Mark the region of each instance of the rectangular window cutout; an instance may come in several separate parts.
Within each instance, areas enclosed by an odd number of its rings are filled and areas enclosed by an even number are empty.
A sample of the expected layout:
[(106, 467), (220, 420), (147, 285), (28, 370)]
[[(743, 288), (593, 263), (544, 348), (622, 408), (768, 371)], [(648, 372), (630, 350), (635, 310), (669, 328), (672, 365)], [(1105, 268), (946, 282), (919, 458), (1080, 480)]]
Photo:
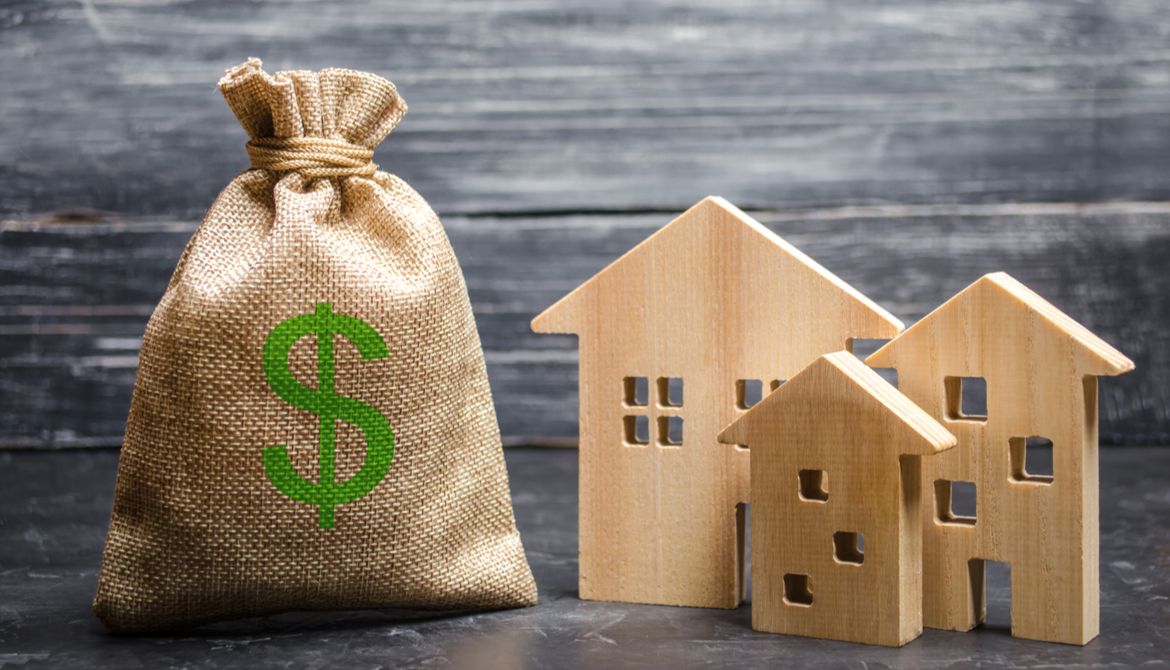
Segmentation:
[(1009, 440), (1011, 465), (1010, 472), (1010, 477), (1013, 482), (1046, 485), (1052, 484), (1054, 477), (1053, 459), (1054, 454), (1052, 441), (1041, 437), (1014, 437)]
[(801, 500), (820, 502), (826, 502), (828, 498), (828, 477), (826, 472), (822, 470), (803, 469), (799, 471), (798, 475), (799, 481), (799, 496)]
[(947, 376), (944, 381), (945, 386), (947, 419), (953, 421), (987, 422), (987, 387), (986, 380), (981, 377), (959, 377)]
[(861, 565), (864, 560), (864, 539), (861, 534), (853, 532), (836, 532), (833, 537), (834, 547), (834, 558), (838, 563), (854, 565)]
[(784, 583), (784, 600), (786, 604), (795, 606), (808, 607), (813, 603), (813, 596), (809, 576), (801, 574), (793, 574), (789, 573), (784, 575), (783, 579)]
[(649, 444), (649, 420), (647, 416), (641, 415), (628, 415), (623, 418), (624, 441), (627, 446), (645, 446)]
[(660, 377), (657, 381), (657, 401), (659, 406), (664, 407), (683, 407), (683, 394), (684, 386), (682, 378), (670, 377)]
[(664, 447), (678, 447), (682, 445), (683, 439), (683, 421), (682, 417), (676, 416), (660, 416), (658, 419), (658, 445)]
[(649, 385), (647, 377), (625, 377), (623, 381), (624, 399), (625, 405), (631, 407), (641, 407), (648, 406), (649, 402)]
[(736, 405), (738, 409), (745, 410), (749, 409), (759, 402), (763, 398), (762, 387), (762, 382), (757, 379), (746, 379), (736, 381)]
[(785, 380), (772, 380), (769, 385), (770, 391), (774, 391), (778, 389), (782, 385), (787, 381)]
[(938, 521), (945, 524), (972, 525), (976, 524), (976, 513), (977, 509), (975, 484), (971, 482), (944, 480), (935, 481), (935, 489), (936, 509)]
[(750, 503), (737, 503), (735, 507), (737, 533), (736, 552), (737, 605), (747, 598), (750, 588)]

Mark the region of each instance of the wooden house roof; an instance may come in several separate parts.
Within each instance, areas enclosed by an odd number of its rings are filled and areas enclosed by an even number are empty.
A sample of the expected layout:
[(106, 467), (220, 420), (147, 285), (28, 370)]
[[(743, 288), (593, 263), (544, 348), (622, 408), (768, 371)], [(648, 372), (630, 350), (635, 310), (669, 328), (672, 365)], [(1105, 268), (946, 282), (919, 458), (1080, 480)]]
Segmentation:
[[(1134, 363), (1110, 345), (1006, 273), (999, 272), (986, 275), (936, 309), (901, 335), (867, 358), (866, 364), (875, 367), (894, 367), (893, 360), (899, 350), (915, 350), (929, 345), (931, 325), (939, 319), (950, 317), (956, 310), (965, 310), (977, 307), (975, 313), (992, 315), (999, 310), (1028, 310), (1038, 318), (1032, 321), (1040, 327), (1053, 329), (1076, 344), (1085, 368), (1083, 373), (1099, 375), (1117, 375), (1134, 369)], [(1020, 338), (1028, 338), (1030, 334), (1023, 332), (1005, 333)]]
[[(867, 330), (872, 333), (886, 332), (890, 338), (903, 330), (903, 324), (894, 316), (743, 212), (722, 198), (712, 196), (705, 198), (536, 317), (531, 324), (535, 332), (582, 332), (581, 310), (575, 309), (585, 296), (598, 289), (615, 274), (614, 269), (635, 259), (644, 259), (677, 236), (699, 237), (692, 234), (698, 226), (712, 228), (714, 234), (730, 234), (730, 229), (721, 227), (737, 226), (752, 233), (748, 236), (757, 241), (764, 261), (785, 264), (798, 271), (786, 272), (781, 285), (759, 287), (762, 296), (774, 295), (784, 291), (793, 291), (812, 282), (826, 283), (838, 290), (838, 302), (848, 305), (848, 311), (869, 324)], [(713, 263), (706, 266), (708, 272), (730, 272), (735, 270), (722, 259), (715, 258)], [(653, 263), (644, 263), (650, 273)], [(877, 333), (867, 337), (884, 337)], [(694, 253), (705, 253), (700, 249)]]

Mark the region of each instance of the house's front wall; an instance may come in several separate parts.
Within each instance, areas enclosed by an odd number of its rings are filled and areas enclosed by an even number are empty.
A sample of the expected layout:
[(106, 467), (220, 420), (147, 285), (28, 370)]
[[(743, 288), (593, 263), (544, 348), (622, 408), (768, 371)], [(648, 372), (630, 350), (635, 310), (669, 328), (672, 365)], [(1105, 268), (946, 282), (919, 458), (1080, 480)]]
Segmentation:
[[(613, 358), (610, 368), (627, 371), (618, 374), (584, 363), (590, 352), (582, 344), (582, 426), (580, 502), (581, 545), (580, 588), (583, 599), (709, 607), (734, 608), (742, 599), (738, 571), (736, 505), (748, 497), (747, 454), (717, 443), (711, 437), (733, 418), (732, 410), (719, 411), (719, 404), (730, 405), (733, 398), (719, 398), (717, 384), (703, 384), (702, 370), (684, 360), (649, 357)], [(657, 378), (682, 378), (685, 396), (681, 407), (661, 408)], [(650, 384), (647, 405), (631, 407), (624, 404), (624, 377), (646, 377)], [(649, 429), (645, 446), (628, 444), (625, 417), (647, 416)], [(659, 418), (680, 417), (683, 421), (683, 439), (680, 445), (663, 445)]]
[[(920, 571), (917, 519), (910, 519), (908, 506), (917, 507), (918, 481), (912, 482), (903, 496), (901, 467), (904, 461), (910, 476), (917, 477), (920, 457), (899, 458), (891, 445), (882, 445), (883, 431), (836, 419), (832, 407), (807, 413), (814, 430), (802, 436), (800, 426), (767, 432), (762, 444), (751, 444), (753, 485), (767, 489), (754, 498), (752, 513), (753, 628), (757, 630), (899, 647), (920, 635), (922, 626), (918, 603)], [(839, 560), (833, 535), (837, 532), (859, 533), (865, 539), (861, 565)], [(799, 477), (800, 470), (818, 470), (826, 473), (826, 498), (822, 501), (801, 498)], [(805, 607), (786, 598), (785, 575), (806, 575), (809, 580), (813, 602)], [(776, 417), (782, 427), (786, 420)]]
[[(1097, 482), (1095, 378), (1083, 376), (1076, 342), (1041, 321), (1034, 311), (1008, 303), (992, 288), (981, 288), (946, 314), (932, 316), (905, 346), (893, 350), (893, 363), (899, 374), (899, 389), (956, 435), (959, 446), (924, 462), (922, 482), (927, 504), (923, 506), (924, 542), (923, 622), (929, 627), (967, 631), (982, 621), (985, 612), (982, 560), (1008, 561), (1012, 569), (1012, 633), (1017, 637), (1084, 644), (1098, 632)], [(987, 417), (983, 422), (955, 416), (948, 407), (946, 377), (983, 377), (987, 384)], [(1022, 478), (1012, 460), (1012, 442), (1039, 436), (1053, 441), (1053, 475), (1051, 483)], [(975, 519), (952, 519), (938, 504), (941, 486), (953, 481), (975, 483), (977, 503)], [(1085, 387), (1094, 391), (1087, 403)]]
[[(736, 607), (743, 597), (737, 504), (750, 502), (748, 452), (716, 442), (719, 432), (743, 413), (737, 406), (737, 380), (761, 380), (764, 385), (791, 377), (821, 354), (843, 349), (849, 337), (888, 337), (896, 327), (856, 302), (725, 209), (713, 205), (696, 207), (665, 236), (663, 231), (579, 290), (560, 319), (580, 334), (581, 469), (580, 492), (580, 592), (585, 599), (722, 608)], [(651, 390), (648, 407), (626, 407), (623, 384), (625, 377), (646, 377)], [(656, 380), (671, 377), (683, 379), (683, 404), (677, 408), (660, 408)], [(624, 417), (640, 415), (650, 419), (650, 445), (630, 446), (624, 436)], [(659, 445), (658, 418), (678, 415), (683, 421), (682, 445)]]

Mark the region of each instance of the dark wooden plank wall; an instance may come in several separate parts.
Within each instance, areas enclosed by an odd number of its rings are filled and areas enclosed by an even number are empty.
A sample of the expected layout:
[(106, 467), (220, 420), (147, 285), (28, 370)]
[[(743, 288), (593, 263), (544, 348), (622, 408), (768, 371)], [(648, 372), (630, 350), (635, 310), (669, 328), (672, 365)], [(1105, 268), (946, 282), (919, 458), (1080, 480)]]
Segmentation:
[(836, 0), (827, 2), (574, 0), (333, 2), (21, 0), (5, 2), (0, 19), (0, 209), (20, 215), (81, 206), (125, 214), (200, 216), (229, 177), (245, 167), (244, 135), (213, 86), (225, 68), (255, 55), (271, 70), (335, 66), (371, 70), (396, 81), (411, 110), (375, 160), (411, 183), (441, 212), (679, 209), (714, 191), (746, 208), (878, 202), (959, 202), (1060, 201), (1167, 198), (1165, 149), (1170, 132), (1170, 6), (1162, 0), (1024, 0), (969, 2)]
[(340, 66), (376, 71), (397, 83), (411, 110), (374, 158), (383, 168), (404, 177), (441, 212), (464, 268), (483, 337), (503, 431), (512, 441), (570, 439), (576, 432), (575, 341), (528, 333), (527, 320), (698, 199), (712, 193), (728, 197), (910, 323), (987, 271), (1006, 269), (1135, 359), (1138, 371), (1103, 384), (1102, 405), (1104, 441), (1170, 442), (1167, 261), (1170, 251), (1170, 52), (1170, 4), (1156, 0), (968, 2), (560, 2), (124, 2), (40, 0), (0, 4), (0, 217), (9, 219), (0, 233), (0, 445), (55, 446), (117, 443), (124, 422), (141, 330), (199, 216), (234, 174), (247, 166), (243, 133), (213, 86), (224, 68), (256, 55), (272, 70)]
[[(1127, 353), (1139, 366), (1135, 373), (1101, 382), (1102, 433), (1104, 442), (1170, 442), (1166, 380), (1155, 372), (1170, 370), (1170, 348), (1160, 330), (1170, 319), (1170, 275), (1164, 267), (1170, 256), (1170, 203), (1075, 206), (1059, 205), (976, 205), (824, 209), (802, 212), (757, 212), (759, 219), (910, 324), (988, 271), (1007, 270)], [(61, 445), (118, 443), (127, 410), (141, 332), (195, 223), (137, 222), (117, 224), (8, 223), (0, 235), (0, 282), (7, 289), (0, 297), (0, 336), (6, 347), (0, 355), (0, 445)], [(527, 328), (532, 317), (667, 222), (669, 214), (508, 217), (446, 217), (445, 223), (464, 270), (485, 350), (502, 429), (511, 442), (562, 443), (576, 434), (576, 342), (573, 336), (536, 335)]]

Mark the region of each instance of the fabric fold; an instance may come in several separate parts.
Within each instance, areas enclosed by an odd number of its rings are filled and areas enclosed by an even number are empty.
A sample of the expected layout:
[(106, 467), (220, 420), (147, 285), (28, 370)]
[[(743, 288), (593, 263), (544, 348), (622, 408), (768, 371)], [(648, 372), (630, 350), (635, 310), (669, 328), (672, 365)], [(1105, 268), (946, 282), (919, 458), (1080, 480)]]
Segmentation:
[(228, 71), (219, 83), (221, 92), (251, 139), (302, 137), (317, 137), (342, 140), (369, 149), (376, 147), (404, 117), (407, 107), (392, 83), (373, 74), (343, 69), (326, 69), (318, 73), (307, 71), (290, 71), (269, 75), (263, 71), (259, 59), (251, 60)]

